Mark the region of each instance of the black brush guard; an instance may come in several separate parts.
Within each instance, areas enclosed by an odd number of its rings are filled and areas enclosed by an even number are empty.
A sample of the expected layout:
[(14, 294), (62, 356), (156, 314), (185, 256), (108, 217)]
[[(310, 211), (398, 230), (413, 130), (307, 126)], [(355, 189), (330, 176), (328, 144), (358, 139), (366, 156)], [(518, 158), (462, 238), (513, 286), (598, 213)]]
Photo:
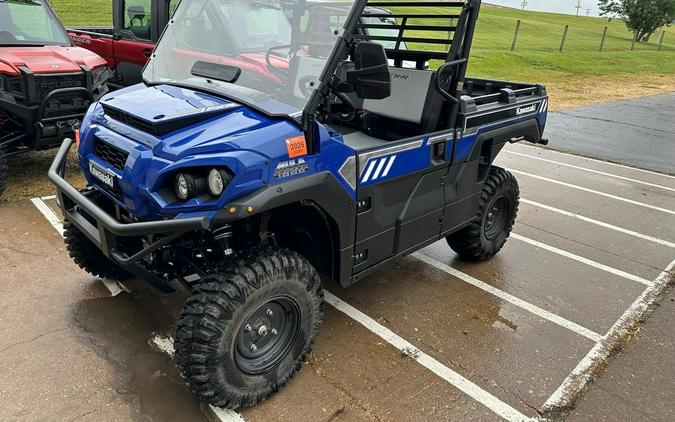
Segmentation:
[[(111, 215), (92, 200), (91, 196), (96, 191), (81, 192), (70, 184), (64, 177), (66, 161), (70, 150), (74, 143), (72, 139), (67, 138), (63, 142), (48, 172), (48, 176), (57, 189), (57, 203), (64, 215), (65, 219), (73, 224), (107, 257), (128, 271), (163, 291), (167, 292), (173, 290), (167, 281), (146, 270), (140, 263), (143, 258), (188, 232), (208, 230), (211, 222), (206, 217), (127, 223), (120, 222), (118, 218)], [(139, 251), (131, 255), (122, 252), (117, 248), (120, 238), (142, 237), (156, 234), (165, 234), (160, 239), (144, 247)]]

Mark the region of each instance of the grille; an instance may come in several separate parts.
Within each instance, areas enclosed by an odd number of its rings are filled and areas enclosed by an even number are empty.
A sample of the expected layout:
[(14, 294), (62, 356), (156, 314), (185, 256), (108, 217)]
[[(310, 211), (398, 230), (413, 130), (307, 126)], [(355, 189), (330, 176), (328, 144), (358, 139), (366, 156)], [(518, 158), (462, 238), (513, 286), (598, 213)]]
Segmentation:
[(95, 155), (119, 170), (124, 170), (125, 165), (128, 157), (128, 153), (121, 150), (113, 146), (103, 142), (99, 140), (97, 140), (94, 153)]
[(42, 100), (51, 92), (57, 89), (82, 87), (86, 87), (86, 83), (84, 75), (81, 72), (80, 74), (64, 75), (35, 75), (36, 96), (36, 100)]

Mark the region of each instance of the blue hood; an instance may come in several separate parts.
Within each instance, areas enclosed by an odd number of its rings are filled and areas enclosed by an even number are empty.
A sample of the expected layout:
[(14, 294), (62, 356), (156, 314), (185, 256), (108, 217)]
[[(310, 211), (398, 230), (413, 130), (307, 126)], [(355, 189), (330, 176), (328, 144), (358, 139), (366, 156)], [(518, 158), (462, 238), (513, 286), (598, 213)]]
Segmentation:
[[(234, 150), (247, 150), (252, 151), (269, 158), (260, 151), (276, 151), (278, 148), (265, 148), (265, 144), (270, 142), (283, 143), (284, 139), (297, 135), (301, 130), (287, 118), (279, 117), (271, 117), (235, 102), (206, 93), (169, 85), (149, 86), (141, 84), (111, 93), (101, 100), (106, 115), (105, 125), (116, 132), (152, 148), (154, 156), (176, 161), (189, 156), (224, 152)], [(169, 130), (155, 130), (157, 127)]]

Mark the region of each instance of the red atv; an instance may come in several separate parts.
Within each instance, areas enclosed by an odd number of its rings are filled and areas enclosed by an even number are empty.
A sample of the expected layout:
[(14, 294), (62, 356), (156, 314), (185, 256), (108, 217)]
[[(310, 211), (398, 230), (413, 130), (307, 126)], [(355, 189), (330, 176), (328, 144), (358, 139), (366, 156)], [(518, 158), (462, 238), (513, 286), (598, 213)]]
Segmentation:
[(74, 46), (65, 30), (46, 0), (0, 0), (0, 195), (6, 186), (7, 167), (6, 157), (24, 151), (51, 148), (61, 143), (64, 137), (73, 135), (89, 105), (108, 91), (106, 83), (110, 73), (105, 60), (88, 50)]

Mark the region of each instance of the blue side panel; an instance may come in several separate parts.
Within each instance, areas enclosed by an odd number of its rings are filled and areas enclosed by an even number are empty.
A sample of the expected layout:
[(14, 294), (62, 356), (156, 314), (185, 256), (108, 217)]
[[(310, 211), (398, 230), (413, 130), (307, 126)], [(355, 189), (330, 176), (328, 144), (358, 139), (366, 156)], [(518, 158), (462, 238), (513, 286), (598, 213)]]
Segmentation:
[(468, 159), (478, 136), (478, 132), (476, 134), (464, 136), (457, 141), (455, 149), (455, 153), (454, 162), (459, 162), (464, 161)]

